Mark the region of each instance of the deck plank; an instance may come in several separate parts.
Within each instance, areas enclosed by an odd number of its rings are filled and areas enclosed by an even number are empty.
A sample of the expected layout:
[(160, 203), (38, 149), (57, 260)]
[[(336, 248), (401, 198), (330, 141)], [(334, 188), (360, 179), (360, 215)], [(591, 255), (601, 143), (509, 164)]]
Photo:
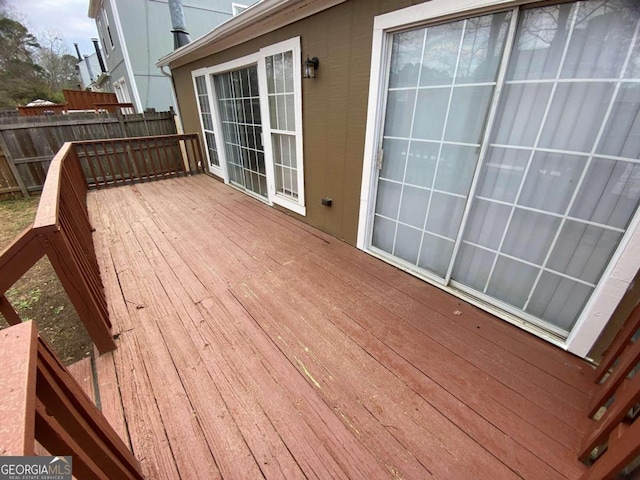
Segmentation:
[(206, 176), (201, 175), (90, 192), (89, 203), (99, 263), (119, 348), (109, 357), (97, 358), (98, 382), (108, 393), (100, 398), (115, 423), (123, 415), (118, 432), (131, 440), (132, 448), (149, 478), (382, 478), (577, 479), (586, 469), (575, 457), (579, 434), (587, 423), (579, 413), (588, 402), (593, 372), (590, 366), (572, 356), (386, 264)]

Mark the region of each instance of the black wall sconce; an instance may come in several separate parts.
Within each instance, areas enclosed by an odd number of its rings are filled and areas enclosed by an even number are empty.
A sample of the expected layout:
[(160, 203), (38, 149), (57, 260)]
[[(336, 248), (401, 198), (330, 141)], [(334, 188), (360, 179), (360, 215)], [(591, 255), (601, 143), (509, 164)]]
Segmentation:
[(319, 61), (317, 57), (309, 58), (308, 55), (304, 63), (304, 73), (303, 78), (315, 78), (315, 72), (319, 65)]

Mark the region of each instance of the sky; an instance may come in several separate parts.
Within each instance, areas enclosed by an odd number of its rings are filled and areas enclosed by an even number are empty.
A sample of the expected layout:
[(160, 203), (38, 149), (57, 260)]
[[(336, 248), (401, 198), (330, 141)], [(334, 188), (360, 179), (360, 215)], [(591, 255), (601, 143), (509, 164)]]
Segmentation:
[(69, 53), (75, 56), (74, 42), (78, 42), (82, 55), (89, 55), (95, 51), (91, 39), (98, 36), (94, 20), (88, 17), (89, 0), (6, 0), (6, 4), (13, 12), (17, 13), (16, 18), (27, 26), (31, 33), (39, 37), (45, 32), (51, 31), (55, 36), (63, 39), (68, 47)]

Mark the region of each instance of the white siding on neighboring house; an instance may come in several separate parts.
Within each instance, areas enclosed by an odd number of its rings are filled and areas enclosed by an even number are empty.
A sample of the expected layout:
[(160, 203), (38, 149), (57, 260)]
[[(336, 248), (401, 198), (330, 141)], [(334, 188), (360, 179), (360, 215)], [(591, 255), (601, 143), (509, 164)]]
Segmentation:
[[(162, 56), (173, 51), (173, 36), (168, 4), (167, 0), (102, 0), (106, 17), (98, 10), (99, 14), (96, 19), (103, 47), (109, 54), (106, 60), (112, 79), (125, 78), (131, 89), (131, 100), (139, 111), (153, 108), (160, 111), (167, 111), (174, 103), (170, 80), (155, 66), (155, 62)], [(187, 30), (192, 39), (202, 35), (233, 16), (233, 2), (226, 0), (182, 0)], [(250, 5), (253, 1), (245, 1), (243, 5)]]

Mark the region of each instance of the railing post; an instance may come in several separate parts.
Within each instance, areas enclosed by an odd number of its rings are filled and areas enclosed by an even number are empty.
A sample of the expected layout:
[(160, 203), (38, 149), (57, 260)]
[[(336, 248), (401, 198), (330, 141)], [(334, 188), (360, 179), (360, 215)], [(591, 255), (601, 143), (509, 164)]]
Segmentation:
[(61, 231), (57, 231), (41, 234), (40, 239), (48, 255), (50, 261), (57, 275), (93, 341), (101, 354), (114, 350), (116, 346), (110, 331), (110, 325), (107, 309), (98, 304), (88, 284)]
[(36, 399), (36, 375), (37, 331), (33, 322), (28, 322), (0, 331), (0, 360), (3, 390), (0, 400), (0, 456), (33, 456), (35, 452), (35, 418), (34, 411)]

